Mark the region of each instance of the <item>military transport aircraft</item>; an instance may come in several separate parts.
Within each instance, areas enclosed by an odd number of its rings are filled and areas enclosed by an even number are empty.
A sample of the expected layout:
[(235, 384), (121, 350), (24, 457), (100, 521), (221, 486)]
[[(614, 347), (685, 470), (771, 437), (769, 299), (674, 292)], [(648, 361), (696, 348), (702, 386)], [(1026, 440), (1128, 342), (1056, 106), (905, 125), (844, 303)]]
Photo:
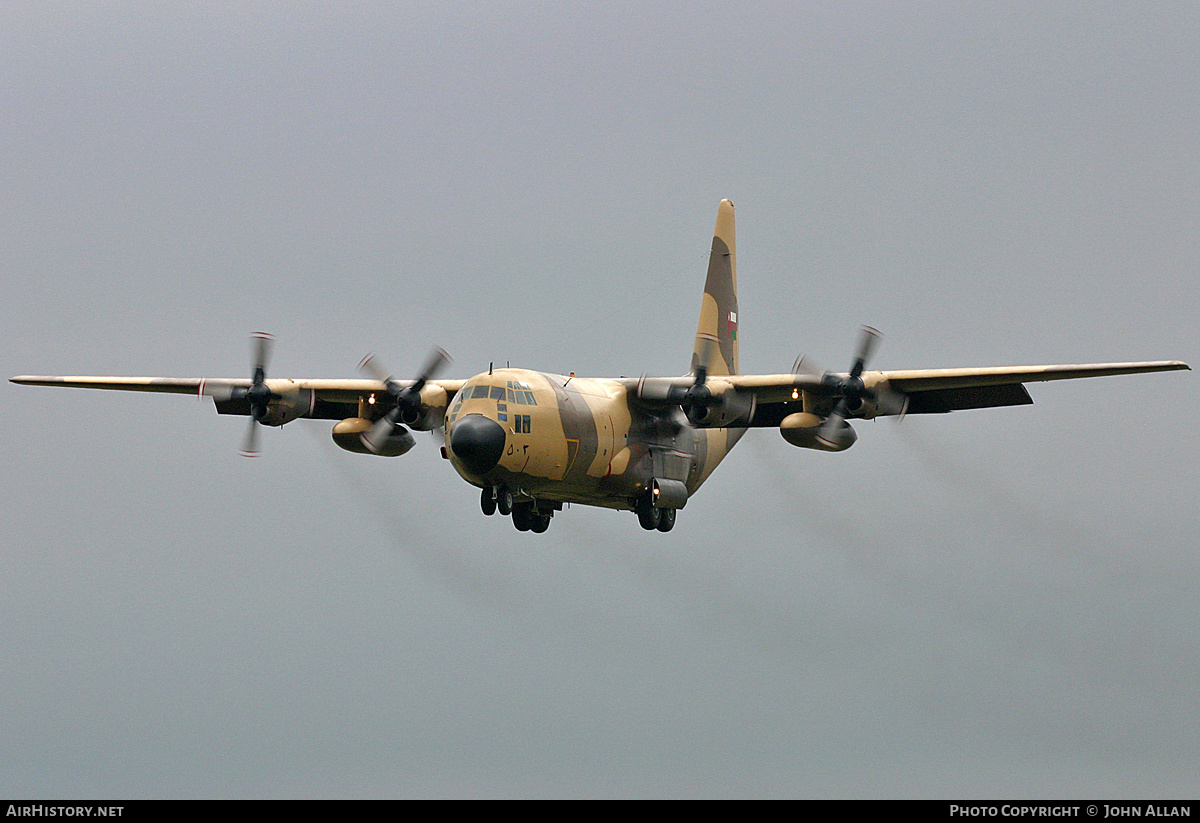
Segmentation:
[(1190, 368), (1180, 361), (888, 371), (866, 371), (866, 364), (880, 334), (866, 326), (848, 373), (819, 373), (798, 361), (789, 374), (741, 375), (738, 369), (738, 311), (733, 203), (720, 202), (689, 373), (682, 377), (580, 378), (514, 368), (492, 369), (466, 379), (436, 379), (449, 357), (437, 349), (414, 380), (396, 380), (374, 355), (360, 363), (365, 379), (294, 379), (265, 377), (271, 336), (257, 333), (253, 338), (253, 374), (249, 379), (205, 378), (17, 376), (10, 380), (23, 384), (196, 394), (213, 398), (218, 413), (250, 416), (243, 454), (257, 454), (258, 425), (279, 426), (300, 418), (338, 420), (331, 433), (338, 446), (356, 453), (401, 456), (415, 445), (411, 430), (445, 430), (441, 453), (465, 481), (480, 488), (483, 513), (510, 515), (517, 530), (543, 532), (565, 502), (635, 511), (643, 529), (668, 532), (677, 514), (749, 427), (778, 427), (783, 439), (795, 446), (836, 452), (849, 448), (857, 438), (848, 420), (1033, 403), (1023, 383)]

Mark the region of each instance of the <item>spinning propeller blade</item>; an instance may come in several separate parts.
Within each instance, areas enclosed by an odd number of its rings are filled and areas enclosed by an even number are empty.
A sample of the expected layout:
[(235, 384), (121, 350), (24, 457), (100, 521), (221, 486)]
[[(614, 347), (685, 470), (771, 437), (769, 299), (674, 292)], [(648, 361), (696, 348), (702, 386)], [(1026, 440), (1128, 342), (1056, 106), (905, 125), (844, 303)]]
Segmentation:
[(396, 404), (395, 408), (377, 420), (369, 430), (362, 435), (363, 444), (377, 454), (387, 439), (404, 428), (401, 422), (407, 415), (410, 420), (421, 413), (421, 388), (452, 361), (448, 354), (436, 346), (411, 386), (403, 387), (395, 381), (392, 374), (374, 353), (366, 355), (359, 365), (360, 371), (383, 382)]
[(861, 377), (867, 362), (882, 335), (875, 328), (863, 325), (860, 330), (858, 350), (849, 374), (844, 378), (826, 372), (821, 382), (827, 387), (839, 392), (841, 396), (830, 414), (817, 430), (816, 437), (819, 442), (830, 448), (836, 448), (843, 437), (840, 433), (849, 426), (846, 420), (847, 415), (861, 406), (864, 399), (874, 399), (875, 393), (864, 386)]
[(268, 413), (268, 406), (274, 396), (266, 384), (266, 369), (274, 339), (269, 333), (257, 332), (251, 336), (252, 360), (253, 370), (251, 380), (251, 386), (247, 388), (233, 387), (229, 393), (230, 399), (245, 399), (250, 403), (251, 416), (249, 427), (240, 454), (246, 457), (255, 457), (259, 455), (258, 442), (258, 427)]

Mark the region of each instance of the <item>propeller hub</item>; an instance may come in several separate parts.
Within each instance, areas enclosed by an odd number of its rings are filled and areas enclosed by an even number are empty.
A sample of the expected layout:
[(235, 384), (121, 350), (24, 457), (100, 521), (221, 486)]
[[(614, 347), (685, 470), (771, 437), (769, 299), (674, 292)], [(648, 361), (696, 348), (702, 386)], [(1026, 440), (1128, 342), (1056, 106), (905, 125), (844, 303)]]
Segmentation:
[(711, 398), (711, 392), (703, 383), (689, 387), (684, 396), (684, 404), (689, 405), (698, 406), (706, 404)]
[(257, 382), (248, 389), (246, 393), (246, 399), (253, 408), (265, 408), (271, 399), (272, 395), (265, 383), (261, 382)]

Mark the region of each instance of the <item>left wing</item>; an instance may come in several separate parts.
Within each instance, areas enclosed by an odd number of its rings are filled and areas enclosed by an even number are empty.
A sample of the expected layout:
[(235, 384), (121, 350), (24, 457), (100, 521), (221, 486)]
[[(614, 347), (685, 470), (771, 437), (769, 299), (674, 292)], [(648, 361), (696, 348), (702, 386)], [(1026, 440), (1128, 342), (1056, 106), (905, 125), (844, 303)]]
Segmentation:
[[(888, 415), (949, 412), (959, 410), (1031, 404), (1032, 400), (1024, 383), (1191, 369), (1182, 361), (1151, 361), (1146, 362), (879, 371), (863, 372), (861, 376), (864, 392), (862, 409), (851, 411), (850, 416), (863, 418)], [(758, 412), (750, 426), (776, 426), (789, 412), (803, 410), (798, 402), (806, 391), (813, 396), (809, 404), (829, 409), (844, 396), (843, 386), (849, 375), (837, 374), (817, 379), (817, 385), (800, 386), (801, 397), (797, 399), (788, 383), (811, 382), (814, 376), (804, 375), (749, 376), (728, 378), (736, 391), (753, 391), (758, 397)]]
[(1023, 383), (1191, 369), (1186, 363), (1179, 361), (1151, 361), (1146, 362), (1033, 366), (1027, 367), (996, 367), (892, 371), (878, 372), (874, 385), (903, 394), (907, 399), (907, 413), (941, 413), (957, 410), (1033, 403)]
[[(1150, 361), (1146, 362), (881, 371), (862, 371), (858, 373), (729, 375), (708, 378), (705, 385), (715, 404), (723, 403), (743, 411), (742, 419), (725, 425), (756, 427), (776, 426), (791, 413), (805, 411), (826, 417), (852, 395), (859, 407), (845, 409), (844, 416), (854, 418), (921, 413), (943, 413), (957, 410), (1029, 404), (1033, 402), (1023, 384), (1033, 382), (1191, 369), (1182, 361)], [(625, 379), (630, 396), (648, 406), (664, 406), (693, 383), (693, 377)]]

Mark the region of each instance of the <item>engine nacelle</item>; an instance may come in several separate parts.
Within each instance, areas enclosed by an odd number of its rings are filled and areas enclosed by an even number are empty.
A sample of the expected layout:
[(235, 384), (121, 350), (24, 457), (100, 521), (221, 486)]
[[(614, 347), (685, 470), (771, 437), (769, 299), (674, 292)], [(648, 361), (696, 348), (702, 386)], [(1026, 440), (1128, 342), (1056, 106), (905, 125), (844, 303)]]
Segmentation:
[(444, 425), (448, 400), (446, 392), (443, 388), (435, 384), (427, 383), (420, 392), (421, 406), (420, 410), (416, 412), (407, 412), (401, 415), (401, 421), (406, 425), (418, 431), (429, 431)]
[(260, 423), (270, 426), (280, 426), (311, 413), (315, 403), (315, 393), (309, 389), (298, 389), (291, 380), (271, 380), (266, 382), (274, 398), (266, 405), (266, 414), (259, 419)]
[(781, 435), (790, 444), (795, 446), (833, 452), (839, 452), (849, 448), (856, 442), (857, 436), (854, 430), (848, 423), (844, 422), (830, 435), (826, 433), (827, 438), (833, 441), (832, 445), (820, 441), (817, 435), (826, 418), (807, 412), (798, 412), (787, 416), (781, 421), (780, 428)]
[(879, 416), (888, 416), (903, 415), (907, 410), (909, 400), (908, 396), (890, 387), (887, 381), (866, 380), (870, 395), (865, 397), (847, 398), (847, 409), (849, 416), (859, 419), (873, 419)]
[(689, 421), (698, 428), (723, 428), (735, 425), (746, 425), (752, 420), (756, 406), (756, 396), (752, 394), (742, 394), (727, 384), (723, 387), (715, 386), (715, 390), (703, 409), (703, 414), (698, 414), (699, 409), (687, 411)]
[(351, 452), (384, 456), (400, 456), (412, 449), (415, 444), (414, 436), (408, 430), (400, 426), (380, 444), (380, 448), (376, 451), (370, 450), (362, 440), (362, 435), (370, 430), (375, 423), (367, 419), (355, 417), (345, 419), (336, 424), (332, 431), (332, 439), (338, 446)]

